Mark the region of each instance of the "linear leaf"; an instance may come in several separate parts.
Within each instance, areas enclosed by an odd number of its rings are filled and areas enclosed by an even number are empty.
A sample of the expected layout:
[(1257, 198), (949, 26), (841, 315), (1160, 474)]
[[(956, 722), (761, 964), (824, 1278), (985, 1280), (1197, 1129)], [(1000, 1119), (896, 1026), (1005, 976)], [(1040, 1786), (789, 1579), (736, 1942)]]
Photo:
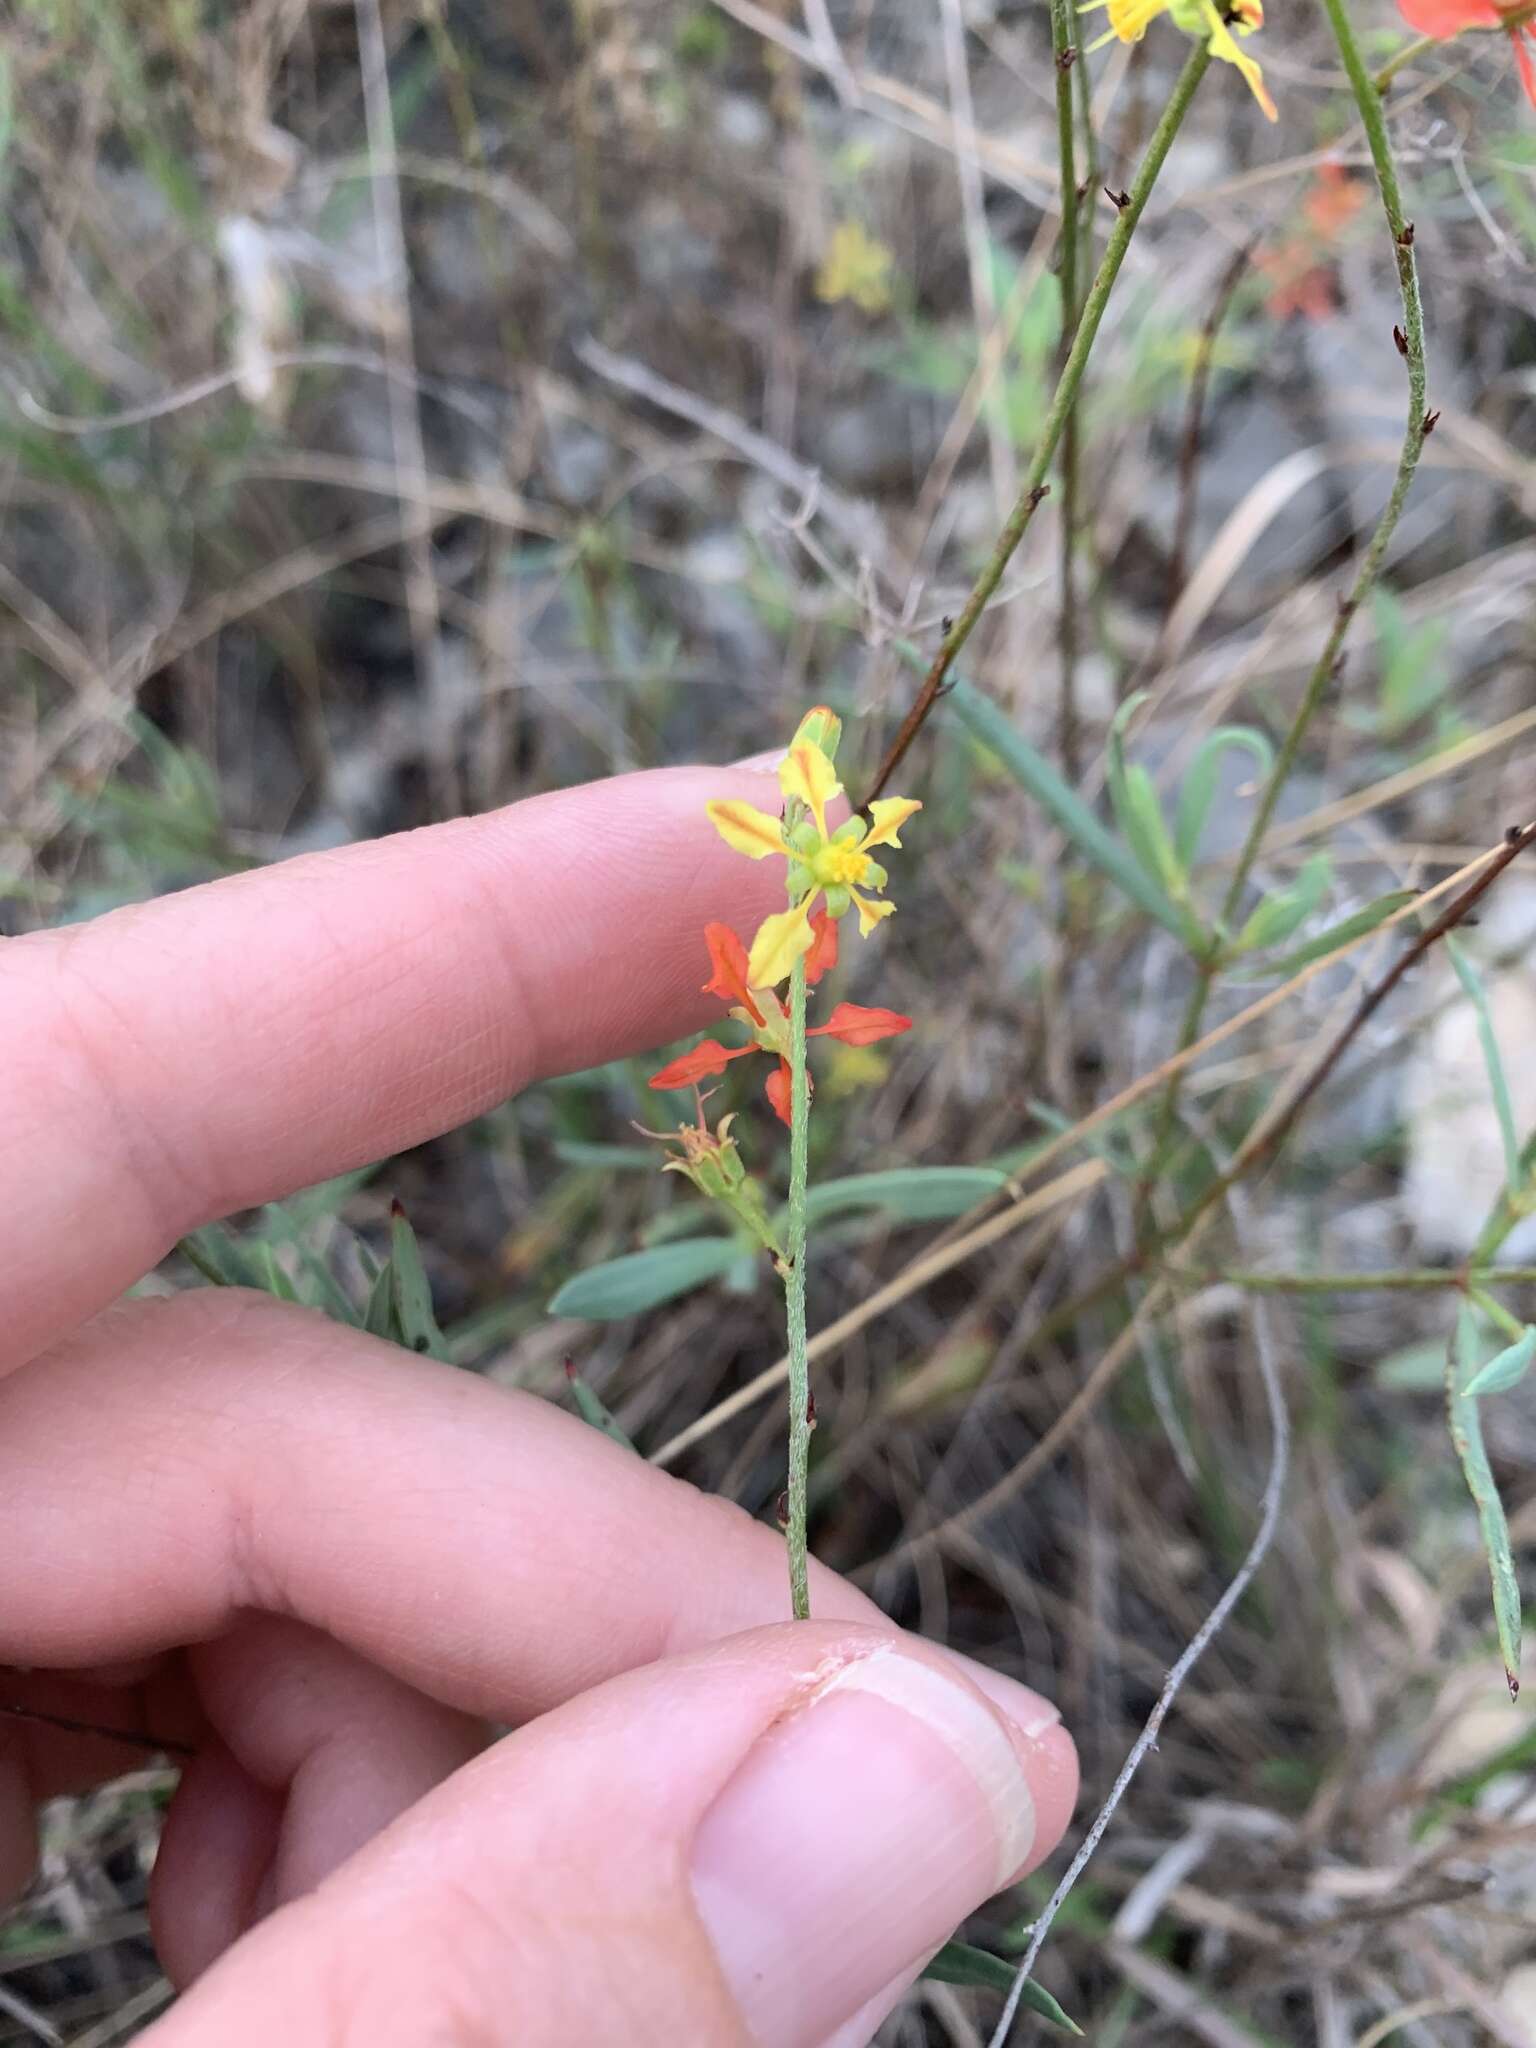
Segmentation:
[(634, 1453), (636, 1447), (606, 1406), (580, 1373), (573, 1360), (566, 1358), (565, 1369), (576, 1407), (582, 1419), (621, 1446)]
[(1528, 1326), (1519, 1339), (1498, 1353), (1476, 1373), (1463, 1390), (1467, 1398), (1475, 1399), (1486, 1395), (1510, 1390), (1526, 1376), (1536, 1355), (1536, 1327)]
[(617, 1320), (651, 1309), (723, 1276), (738, 1254), (739, 1246), (731, 1237), (707, 1237), (682, 1240), (629, 1254), (589, 1269), (566, 1282), (549, 1303), (550, 1314), (594, 1320)]
[(1096, 865), (1135, 905), (1187, 944), (1189, 939), (1188, 922), (1154, 876), (1146, 872), (1122, 841), (1111, 834), (1050, 763), (1019, 734), (997, 706), (968, 683), (956, 682), (946, 701), (975, 738), (996, 755), (1010, 775), (1042, 806), (1085, 859)]
[(1519, 1586), (1514, 1564), (1507, 1521), (1487, 1457), (1478, 1403), (1461, 1389), (1477, 1375), (1478, 1331), (1471, 1307), (1462, 1304), (1448, 1348), (1445, 1383), (1450, 1434), (1477, 1511), (1491, 1581), (1493, 1607), (1499, 1643), (1511, 1692), (1519, 1695), (1522, 1617)]
[(430, 1287), (416, 1235), (398, 1201), (391, 1205), (391, 1255), (392, 1297), (395, 1317), (404, 1347), (451, 1363), (448, 1348), (435, 1319)]
[(1246, 750), (1253, 757), (1259, 778), (1267, 778), (1273, 765), (1274, 750), (1266, 735), (1254, 729), (1245, 727), (1221, 727), (1212, 732), (1201, 745), (1181, 783), (1175, 830), (1175, 849), (1186, 872), (1196, 861), (1216, 789), (1221, 756), (1230, 749)]
[(1312, 962), (1369, 934), (1396, 911), (1413, 900), (1417, 891), (1403, 890), (1387, 893), (1318, 934), (1278, 960), (1238, 970), (1241, 977), (1250, 979), (1258, 977), (1284, 979)]
[[(970, 1988), (994, 1989), (1005, 1993), (1011, 1991), (1016, 1971), (1008, 1962), (988, 1952), (959, 1941), (949, 1941), (931, 1958), (921, 1974), (930, 1980)], [(1083, 2031), (1052, 1996), (1031, 1979), (1023, 1987), (1020, 2005), (1080, 2038)]]
[(1518, 1192), (1523, 1176), (1520, 1158), (1520, 1147), (1507, 1080), (1483, 981), (1472, 961), (1455, 937), (1448, 934), (1444, 943), (1458, 978), (1476, 1013), (1478, 1034), (1499, 1124), (1505, 1159), (1507, 1187), (1511, 1193)]

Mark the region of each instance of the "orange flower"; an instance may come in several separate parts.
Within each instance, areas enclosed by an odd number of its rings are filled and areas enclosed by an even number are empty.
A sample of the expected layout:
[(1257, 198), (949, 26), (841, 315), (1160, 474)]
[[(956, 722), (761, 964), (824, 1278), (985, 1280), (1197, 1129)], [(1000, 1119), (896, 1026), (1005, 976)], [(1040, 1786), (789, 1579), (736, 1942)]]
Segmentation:
[[(723, 923), (712, 923), (704, 930), (713, 972), (702, 988), (732, 1005), (731, 1015), (752, 1033), (750, 1043), (731, 1049), (709, 1038), (650, 1077), (650, 1087), (665, 1090), (687, 1087), (723, 1072), (727, 1063), (761, 1050), (777, 1057), (778, 1065), (766, 1084), (767, 1099), (783, 1122), (791, 1122), (788, 1010), (775, 993), (750, 987), (747, 950), (735, 932)], [(825, 1023), (807, 1030), (807, 1037), (827, 1036), (849, 1045), (864, 1046), (911, 1029), (911, 1019), (889, 1010), (867, 1008), (845, 1002), (837, 1004)], [(806, 978), (809, 986), (837, 963), (837, 921), (825, 911), (811, 920), (812, 944), (806, 956)]]
[(1267, 311), (1279, 321), (1295, 313), (1320, 323), (1337, 311), (1336, 276), (1329, 257), (1345, 228), (1365, 203), (1370, 188), (1365, 180), (1352, 177), (1340, 164), (1324, 161), (1302, 204), (1303, 222), (1294, 233), (1257, 257), (1255, 266), (1270, 280), (1271, 288), (1266, 301)]
[(1536, 23), (1518, 18), (1526, 12), (1529, 0), (1398, 0), (1399, 11), (1410, 27), (1436, 40), (1448, 40), (1468, 29), (1505, 28), (1509, 34), (1522, 84), (1529, 100), (1536, 106), (1536, 64), (1526, 43), (1536, 44)]

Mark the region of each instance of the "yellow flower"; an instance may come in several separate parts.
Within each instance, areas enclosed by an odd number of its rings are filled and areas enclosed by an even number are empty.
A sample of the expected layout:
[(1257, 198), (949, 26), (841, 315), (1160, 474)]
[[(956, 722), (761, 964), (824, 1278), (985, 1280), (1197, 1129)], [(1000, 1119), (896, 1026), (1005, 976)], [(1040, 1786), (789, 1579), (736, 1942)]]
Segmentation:
[(830, 833), (825, 808), (841, 791), (831, 759), (807, 732), (810, 718), (801, 727), (779, 771), (780, 786), (792, 808), (782, 821), (740, 800), (715, 800), (706, 805), (710, 818), (727, 845), (755, 860), (779, 855), (789, 862), (786, 880), (792, 907), (763, 921), (750, 950), (747, 978), (751, 988), (769, 989), (784, 981), (812, 944), (811, 913), (818, 896), (825, 895), (827, 912), (836, 919), (855, 907), (862, 936), (895, 910), (892, 904), (872, 899), (885, 888), (889, 876), (868, 851), (878, 845), (900, 846), (899, 829), (922, 805), (904, 798), (879, 799), (871, 805), (869, 822), (858, 815)]
[(891, 250), (871, 236), (859, 221), (844, 221), (834, 229), (816, 279), (817, 296), (827, 304), (847, 299), (871, 316), (888, 312), (892, 302), (891, 281), (893, 262)]
[(1102, 5), (1108, 8), (1110, 31), (1092, 48), (1117, 37), (1122, 42), (1139, 41), (1152, 20), (1165, 12), (1185, 34), (1205, 35), (1210, 55), (1236, 66), (1269, 120), (1276, 121), (1279, 113), (1264, 84), (1260, 66), (1240, 49), (1232, 33), (1233, 25), (1245, 36), (1263, 27), (1262, 0), (1233, 0), (1224, 8), (1214, 0), (1088, 0), (1080, 12), (1094, 11)]

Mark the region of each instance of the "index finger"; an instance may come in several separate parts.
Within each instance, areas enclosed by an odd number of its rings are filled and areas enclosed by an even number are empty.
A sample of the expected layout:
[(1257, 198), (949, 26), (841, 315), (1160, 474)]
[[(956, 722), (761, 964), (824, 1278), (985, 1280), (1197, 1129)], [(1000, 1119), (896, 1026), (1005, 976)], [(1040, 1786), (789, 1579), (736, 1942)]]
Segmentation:
[(536, 798), (488, 815), (297, 859), (112, 914), (80, 927), (0, 941), (0, 1213), (7, 1218), (0, 1372), (12, 1368), (140, 1279), (189, 1228), (414, 1145), (487, 1109), (541, 1075), (577, 1069), (673, 1038), (705, 1017), (703, 924), (714, 918), (748, 927), (782, 901), (781, 885), (718, 840), (703, 805), (723, 793), (777, 807), (772, 771), (686, 768), (637, 774)]

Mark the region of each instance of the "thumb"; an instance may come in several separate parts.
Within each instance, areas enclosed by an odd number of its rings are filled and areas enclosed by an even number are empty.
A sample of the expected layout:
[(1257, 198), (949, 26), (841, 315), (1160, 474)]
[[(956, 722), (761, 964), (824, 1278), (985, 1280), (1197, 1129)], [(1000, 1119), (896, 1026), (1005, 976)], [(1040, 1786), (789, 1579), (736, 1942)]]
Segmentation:
[(323, 1883), (239, 1942), (146, 2038), (153, 2048), (310, 2048), (365, 2041), (373, 2048), (419, 2048), (424, 2041), (568, 2048), (578, 2043), (686, 2040), (707, 2048), (820, 2048), (854, 2020), (873, 2031), (880, 1995), (944, 1940), (965, 1915), (1049, 1851), (1065, 1825), (1077, 1787), (1074, 1750), (1059, 1724), (1031, 1737), (1002, 1716), (941, 1651), (886, 1631), (843, 1624), (798, 1623), (753, 1631), (616, 1678), (532, 1723), (457, 1773)]

